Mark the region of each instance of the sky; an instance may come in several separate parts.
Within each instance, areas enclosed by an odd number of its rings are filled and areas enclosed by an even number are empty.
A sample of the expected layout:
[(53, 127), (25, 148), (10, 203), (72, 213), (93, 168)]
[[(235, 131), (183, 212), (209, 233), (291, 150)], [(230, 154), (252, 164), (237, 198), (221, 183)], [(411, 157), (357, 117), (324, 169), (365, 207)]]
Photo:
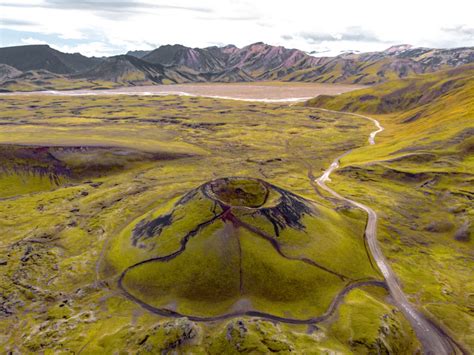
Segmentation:
[(431, 1), (421, 0), (285, 0), (121, 0), (117, 1), (103, 0), (0, 0), (0, 47), (31, 44), (48, 44), (59, 50), (71, 53), (78, 52), (90, 56), (107, 56), (125, 53), (130, 50), (150, 50), (165, 44), (181, 44), (192, 47), (222, 46), (232, 44), (242, 47), (255, 42), (261, 42), (304, 50), (320, 56), (335, 55), (345, 51), (379, 51), (398, 44), (409, 44), (416, 46), (443, 48), (474, 46), (474, 0)]

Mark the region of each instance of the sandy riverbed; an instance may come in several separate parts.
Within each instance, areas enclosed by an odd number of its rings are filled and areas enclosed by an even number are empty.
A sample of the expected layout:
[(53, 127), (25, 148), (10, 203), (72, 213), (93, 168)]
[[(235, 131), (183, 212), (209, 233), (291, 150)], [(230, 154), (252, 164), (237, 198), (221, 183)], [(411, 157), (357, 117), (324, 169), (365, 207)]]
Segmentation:
[(174, 95), (200, 96), (253, 101), (274, 102), (292, 102), (303, 101), (323, 94), (328, 95), (335, 95), (363, 88), (365, 86), (355, 85), (349, 85), (310, 83), (283, 83), (270, 82), (266, 83), (229, 83), (188, 84), (124, 87), (115, 89), (103, 90), (81, 90), (59, 91), (23, 92), (9, 93), (5, 95), (30, 95), (34, 94), (49, 95), (65, 95), (69, 96), (84, 95)]

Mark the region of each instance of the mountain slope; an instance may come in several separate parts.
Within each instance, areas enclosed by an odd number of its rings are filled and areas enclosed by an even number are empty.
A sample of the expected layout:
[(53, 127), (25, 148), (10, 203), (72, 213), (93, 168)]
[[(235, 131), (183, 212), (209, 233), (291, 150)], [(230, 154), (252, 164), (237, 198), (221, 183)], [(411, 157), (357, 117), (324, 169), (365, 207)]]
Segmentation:
[(7, 64), (15, 68), (23, 71), (44, 69), (57, 74), (67, 74), (76, 73), (88, 70), (101, 62), (101, 59), (95, 58), (89, 58), (77, 53), (72, 54), (64, 53), (51, 48), (47, 45), (29, 45), (23, 46), (0, 48), (0, 63)]
[(280, 46), (277, 47), (258, 42), (245, 47), (234, 53), (230, 58), (228, 64), (229, 67), (236, 67), (244, 70), (256, 76), (259, 76), (269, 71), (285, 68), (294, 68), (314, 66), (321, 62), (321, 59), (312, 57), (302, 51), (295, 49), (290, 49)]
[(213, 82), (226, 82), (230, 83), (241, 82), (252, 82), (256, 80), (253, 77), (245, 71), (241, 69), (237, 68), (232, 68), (234, 69), (224, 70), (220, 72), (204, 73), (200, 74), (206, 81)]
[(144, 61), (132, 56), (122, 55), (108, 58), (99, 65), (91, 70), (82, 74), (77, 75), (77, 77), (91, 79), (96, 79), (130, 85), (163, 84), (192, 82), (203, 81), (198, 76), (190, 72), (178, 71), (159, 64), (152, 64)]
[(221, 61), (225, 63), (227, 63), (229, 59), (233, 54), (234, 54), (241, 50), (234, 45), (227, 45), (223, 47), (221, 47), (213, 46), (204, 48), (205, 50), (215, 57)]
[(29, 91), (58, 90), (94, 89), (108, 89), (117, 86), (117, 84), (96, 79), (89, 80), (85, 80), (82, 78), (73, 78), (60, 74), (52, 73), (46, 70), (30, 70), (11, 77), (0, 80), (0, 92)]
[(21, 74), (22, 72), (13, 67), (6, 64), (0, 64), (0, 82), (17, 76)]
[(207, 49), (191, 48), (180, 45), (164, 45), (154, 50), (143, 57), (142, 59), (154, 64), (159, 64), (167, 66), (185, 66), (199, 72), (217, 72), (225, 69), (225, 64), (219, 57), (214, 55), (209, 51)]
[(410, 48), (406, 46), (394, 46), (384, 51), (358, 54), (345, 54), (332, 58), (327, 58), (318, 65), (280, 75), (280, 80), (289, 81), (303, 81), (333, 83), (364, 84), (370, 85), (411, 76), (416, 74), (429, 73), (474, 62), (474, 48), (439, 49), (419, 48)]
[[(429, 105), (429, 107), (445, 100), (451, 95), (456, 95), (460, 92), (468, 92), (470, 86), (473, 86), (474, 68), (474, 64), (470, 64), (457, 68), (441, 71), (436, 73), (421, 75), (411, 78), (389, 82), (367, 89), (355, 91), (338, 96), (327, 96), (323, 95), (309, 101), (306, 105), (321, 107), (343, 111), (373, 113), (377, 114), (392, 113), (402, 111), (407, 111), (414, 108), (419, 110), (425, 105)], [(459, 98), (458, 105), (464, 107), (463, 104), (470, 104), (471, 100), (464, 102), (466, 97), (461, 95)]]
[(362, 61), (358, 59), (337, 57), (330, 59), (318, 66), (291, 72), (289, 74), (279, 77), (285, 81), (301, 81), (310, 82), (333, 83), (364, 84), (369, 85), (405, 77), (423, 72), (422, 66), (417, 63), (410, 60), (401, 60), (397, 58), (384, 58), (373, 61)]

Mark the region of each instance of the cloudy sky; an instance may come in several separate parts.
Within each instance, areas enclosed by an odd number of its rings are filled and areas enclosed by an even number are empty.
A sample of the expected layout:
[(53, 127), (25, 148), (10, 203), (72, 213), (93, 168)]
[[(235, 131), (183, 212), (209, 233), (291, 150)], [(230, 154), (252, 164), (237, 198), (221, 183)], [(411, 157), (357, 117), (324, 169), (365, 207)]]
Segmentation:
[(119, 54), (136, 49), (153, 49), (160, 45), (178, 43), (194, 47), (234, 44), (240, 47), (259, 41), (271, 44), (318, 52), (322, 55), (331, 55), (349, 50), (368, 51), (385, 49), (392, 45), (406, 43), (418, 46), (445, 48), (449, 47), (474, 46), (474, 0), (429, 1), (425, 0), (325, 0), (160, 0), (85, 0), (81, 1), (63, 0), (0, 0), (0, 46), (46, 43), (59, 50), (99, 56)]

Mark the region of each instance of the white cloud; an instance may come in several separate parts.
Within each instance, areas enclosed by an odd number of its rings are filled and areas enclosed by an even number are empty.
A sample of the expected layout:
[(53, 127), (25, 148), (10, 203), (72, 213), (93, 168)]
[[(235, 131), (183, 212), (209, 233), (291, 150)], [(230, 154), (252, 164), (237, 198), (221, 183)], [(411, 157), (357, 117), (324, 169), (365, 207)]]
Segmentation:
[(74, 45), (75, 46), (62, 45), (64, 46), (58, 46), (52, 45), (52, 47), (63, 52), (70, 53), (80, 53), (86, 56), (96, 56), (98, 57), (115, 55), (117, 50), (118, 49), (112, 48), (107, 44), (102, 42), (90, 42), (90, 43)]
[[(26, 24), (29, 31), (70, 40), (69, 48), (86, 50), (88, 54), (103, 55), (109, 53), (118, 53), (132, 49), (149, 49), (156, 44), (179, 43), (191, 46), (205, 46), (217, 43), (231, 43), (241, 46), (258, 41), (298, 48), (309, 51), (328, 49), (333, 52), (350, 49), (363, 51), (383, 49), (395, 43), (408, 43), (418, 46), (451, 47), (462, 46), (474, 46), (474, 38), (469, 34), (474, 25), (474, 2), (470, 0), (451, 0), (448, 6), (426, 0), (403, 0), (382, 2), (373, 0), (336, 0), (330, 1), (294, 0), (290, 2), (281, 0), (200, 0), (198, 6), (194, 0), (127, 0), (117, 1), (29, 0), (11, 0), (0, 5), (3, 23), (0, 19), (0, 27), (23, 31)], [(78, 39), (82, 43), (84, 39), (91, 40), (89, 45), (77, 44)], [(300, 34), (315, 34), (312, 38)]]
[(21, 44), (28, 45), (49, 44), (53, 48), (66, 53), (80, 53), (87, 56), (107, 56), (114, 55), (116, 51), (116, 48), (111, 48), (108, 44), (101, 42), (93, 42), (74, 45), (57, 45), (51, 44), (46, 41), (30, 37), (20, 39)]
[(28, 38), (22, 38), (21, 40), (21, 44), (27, 45), (44, 44), (49, 44), (45, 41), (44, 41), (30, 37), (26, 37)]

